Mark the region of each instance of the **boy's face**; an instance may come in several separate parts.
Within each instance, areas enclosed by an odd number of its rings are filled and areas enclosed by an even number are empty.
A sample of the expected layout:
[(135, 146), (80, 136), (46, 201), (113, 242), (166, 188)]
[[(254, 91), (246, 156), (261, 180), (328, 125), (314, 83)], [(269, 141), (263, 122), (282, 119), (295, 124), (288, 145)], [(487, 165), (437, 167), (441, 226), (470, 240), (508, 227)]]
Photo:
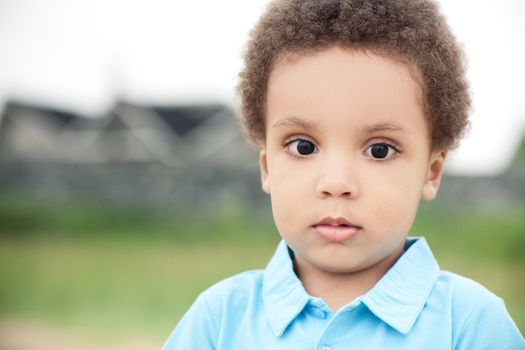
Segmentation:
[(420, 199), (430, 200), (435, 197), (439, 184), (445, 155), (443, 151), (430, 151), (430, 136), (420, 102), (420, 88), (411, 76), (406, 66), (393, 60), (370, 53), (344, 51), (338, 48), (333, 48), (278, 65), (271, 74), (267, 93), (266, 139), (260, 150), (260, 162), (263, 190), (271, 195), (273, 215), (279, 232), (295, 254), (297, 267), (333, 273), (364, 271), (401, 254), (405, 238), (414, 220)]

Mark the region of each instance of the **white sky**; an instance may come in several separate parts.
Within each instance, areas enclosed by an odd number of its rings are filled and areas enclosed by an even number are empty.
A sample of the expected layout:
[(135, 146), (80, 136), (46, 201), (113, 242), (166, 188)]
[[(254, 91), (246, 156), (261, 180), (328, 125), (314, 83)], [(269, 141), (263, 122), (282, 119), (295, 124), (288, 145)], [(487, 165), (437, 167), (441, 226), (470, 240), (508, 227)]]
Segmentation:
[[(234, 87), (241, 64), (241, 52), (250, 29), (268, 0), (177, 1), (170, 0), (2, 0), (0, 6), (0, 102), (11, 97), (94, 115), (102, 114), (118, 98), (147, 103), (203, 102), (208, 101), (235, 103)], [(521, 38), (525, 32), (525, 0), (442, 0), (444, 12), (458, 38), (465, 46), (470, 64), (469, 73), (474, 101), (471, 132), (449, 161), (448, 172), (467, 174), (488, 174), (500, 172), (508, 165), (525, 129), (525, 99), (520, 96), (525, 90), (525, 46)]]

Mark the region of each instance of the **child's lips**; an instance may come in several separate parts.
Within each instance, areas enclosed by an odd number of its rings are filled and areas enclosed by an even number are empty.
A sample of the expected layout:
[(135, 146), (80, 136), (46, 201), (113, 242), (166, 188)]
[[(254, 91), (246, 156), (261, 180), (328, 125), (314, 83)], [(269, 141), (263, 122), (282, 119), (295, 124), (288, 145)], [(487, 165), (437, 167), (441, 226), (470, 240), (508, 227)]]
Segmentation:
[(343, 218), (333, 218), (329, 217), (331, 218), (326, 218), (317, 224), (313, 225), (314, 230), (318, 233), (321, 237), (331, 241), (340, 242), (344, 241), (351, 238), (357, 234), (362, 228), (361, 226), (355, 225)]

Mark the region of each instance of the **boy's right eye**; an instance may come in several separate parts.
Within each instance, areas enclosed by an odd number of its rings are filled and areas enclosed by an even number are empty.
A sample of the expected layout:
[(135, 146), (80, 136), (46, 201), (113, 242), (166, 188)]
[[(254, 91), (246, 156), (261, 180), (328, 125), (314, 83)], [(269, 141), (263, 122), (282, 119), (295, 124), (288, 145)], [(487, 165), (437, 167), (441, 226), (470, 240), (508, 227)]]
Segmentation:
[(317, 152), (317, 149), (313, 142), (300, 138), (299, 138), (288, 141), (286, 144), (286, 150), (292, 155), (298, 157), (305, 157), (309, 155)]

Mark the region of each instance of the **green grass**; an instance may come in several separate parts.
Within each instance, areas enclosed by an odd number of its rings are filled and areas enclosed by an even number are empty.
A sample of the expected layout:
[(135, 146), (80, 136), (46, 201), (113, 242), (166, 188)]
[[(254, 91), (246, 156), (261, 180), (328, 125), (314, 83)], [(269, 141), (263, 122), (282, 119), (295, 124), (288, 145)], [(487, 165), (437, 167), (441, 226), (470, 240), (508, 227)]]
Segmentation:
[[(81, 203), (55, 206), (36, 201), (18, 201), (12, 198), (7, 202), (0, 202), (0, 318), (26, 318), (78, 329), (90, 329), (99, 334), (114, 337), (141, 334), (163, 340), (199, 292), (225, 277), (245, 270), (265, 267), (279, 239), (268, 213), (265, 217), (250, 216), (241, 210), (223, 209), (215, 214), (204, 217), (136, 207), (118, 208), (103, 205)], [(412, 231), (413, 234), (426, 236), (442, 268), (474, 278), (504, 298), (511, 314), (523, 332), (525, 328), (525, 284), (523, 272), (525, 265), (525, 228), (524, 207), (492, 213), (474, 210), (452, 213), (426, 206), (421, 209)]]
[(248, 269), (261, 268), (271, 256), (273, 245), (269, 242), (257, 244), (257, 249), (241, 244), (178, 244), (174, 242), (154, 243), (89, 241), (85, 242), (63, 241), (3, 241), (0, 250), (0, 274), (4, 282), (1, 288), (0, 314), (4, 316), (23, 316), (75, 328), (90, 328), (97, 332), (108, 330), (112, 333), (124, 335), (140, 331), (149, 336), (166, 336), (199, 292), (226, 276)]

